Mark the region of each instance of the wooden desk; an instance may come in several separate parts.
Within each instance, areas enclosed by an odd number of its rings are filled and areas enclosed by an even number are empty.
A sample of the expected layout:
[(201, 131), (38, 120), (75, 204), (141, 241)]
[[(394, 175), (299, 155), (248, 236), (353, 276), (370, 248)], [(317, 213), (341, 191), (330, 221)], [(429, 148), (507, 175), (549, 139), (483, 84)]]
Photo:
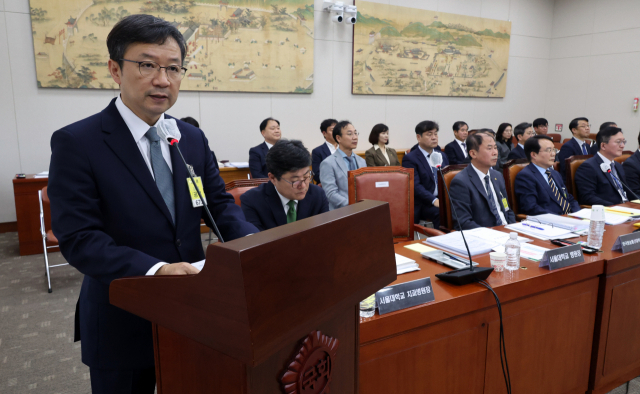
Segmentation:
[[(434, 302), (396, 312), (360, 320), (360, 394), (382, 393), (483, 393), (487, 394), (506, 393), (499, 357), (499, 320), (494, 298), (488, 290), (477, 284), (458, 287), (438, 280), (434, 275), (449, 269), (424, 258), (399, 244), (394, 247), (397, 253), (413, 259), (419, 263), (421, 271), (400, 275), (394, 284), (431, 276), (435, 298)], [(538, 267), (538, 263), (521, 258), (522, 269), (514, 273), (492, 273), (488, 280), (498, 295), (502, 304), (507, 353), (513, 390), (518, 393), (585, 393), (588, 389), (590, 365), (599, 283), (605, 264), (601, 256), (585, 256), (585, 263), (553, 271)], [(487, 253), (473, 258), (481, 266), (489, 266), (489, 257)], [(534, 244), (548, 248), (556, 248), (550, 242), (535, 240)]]

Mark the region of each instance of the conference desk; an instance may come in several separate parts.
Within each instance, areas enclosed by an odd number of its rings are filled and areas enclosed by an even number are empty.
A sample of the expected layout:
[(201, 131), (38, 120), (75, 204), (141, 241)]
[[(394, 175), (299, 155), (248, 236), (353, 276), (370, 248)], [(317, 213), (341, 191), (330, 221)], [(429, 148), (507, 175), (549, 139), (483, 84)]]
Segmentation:
[[(610, 250), (617, 236), (634, 231), (631, 223), (606, 227), (602, 253), (586, 255), (584, 263), (553, 271), (538, 267), (538, 263), (521, 258), (521, 269), (515, 272), (492, 273), (488, 280), (498, 295), (502, 304), (506, 346), (513, 391), (519, 393), (604, 393), (640, 374), (640, 333), (634, 328), (640, 320), (640, 254), (635, 252), (624, 255)], [(418, 253), (403, 247), (414, 242), (395, 245), (396, 253), (414, 259), (420, 266), (420, 271), (400, 275), (394, 284), (426, 277), (431, 277), (435, 301), (396, 312), (361, 320), (360, 333), (360, 393), (481, 393), (490, 394), (506, 392), (499, 356), (499, 319), (493, 295), (481, 285), (473, 284), (459, 287), (438, 280), (434, 275), (450, 269), (424, 259)], [(489, 255), (474, 256), (480, 266), (489, 266)], [(533, 244), (550, 249), (556, 248), (551, 242), (534, 239)], [(507, 231), (501, 225), (497, 230)]]

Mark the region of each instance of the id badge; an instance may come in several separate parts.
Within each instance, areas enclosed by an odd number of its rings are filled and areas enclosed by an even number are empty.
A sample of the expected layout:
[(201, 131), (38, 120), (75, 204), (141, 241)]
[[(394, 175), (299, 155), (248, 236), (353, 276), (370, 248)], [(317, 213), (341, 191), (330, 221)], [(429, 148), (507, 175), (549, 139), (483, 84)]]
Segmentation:
[[(192, 182), (190, 178), (187, 178), (188, 187), (190, 196), (192, 201), (192, 206), (195, 208), (203, 206), (202, 201), (201, 201), (197, 191)], [(201, 177), (197, 176), (198, 177), (194, 177), (195, 182), (204, 200), (205, 204), (207, 203), (206, 197), (203, 188)]]
[(505, 210), (506, 211), (510, 210), (509, 209), (508, 203), (506, 198), (503, 197), (502, 199), (502, 203)]

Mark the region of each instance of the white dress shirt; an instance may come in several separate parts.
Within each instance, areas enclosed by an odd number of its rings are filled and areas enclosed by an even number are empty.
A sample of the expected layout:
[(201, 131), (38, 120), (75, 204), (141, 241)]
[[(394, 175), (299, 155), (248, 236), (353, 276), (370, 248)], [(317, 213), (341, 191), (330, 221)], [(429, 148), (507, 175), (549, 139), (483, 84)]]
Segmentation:
[[(284, 208), (285, 216), (288, 214), (289, 206), (288, 204), (291, 200), (287, 198), (280, 194), (277, 188), (275, 188), (278, 195)], [(298, 200), (293, 200), (296, 211), (297, 213)]]
[[(508, 224), (502, 211), (500, 207), (502, 202), (498, 201), (497, 194), (492, 183), (491, 178), (489, 183), (492, 193), (495, 205), (497, 210), (498, 210), (499, 216), (502, 222), (501, 224), (504, 225)], [(483, 173), (472, 164), (471, 165), (472, 167), (478, 175), (486, 193), (487, 191), (484, 179), (488, 174)]]
[[(613, 162), (604, 156), (598, 151), (597, 153), (605, 164), (606, 164), (613, 168), (614, 166)], [(625, 194), (622, 190), (618, 189), (618, 191), (621, 197), (623, 202), (627, 202), (628, 200)], [(618, 174), (617, 171), (616, 169), (616, 174)], [(615, 181), (614, 179), (614, 183), (615, 185)], [(614, 175), (612, 174), (611, 174), (612, 176)]]
[(265, 140), (265, 144), (266, 144), (269, 150), (271, 149), (273, 145), (269, 143)]
[(331, 154), (334, 154), (337, 148), (337, 147), (327, 141), (325, 141), (325, 143), (330, 151)]
[(382, 150), (381, 149), (379, 145), (374, 145), (374, 150), (381, 150), (382, 153), (386, 160), (388, 165), (390, 164), (390, 162), (386, 147), (384, 148), (386, 149)]
[[(431, 154), (426, 151), (423, 149), (418, 145), (419, 150), (422, 152), (426, 159), (429, 164), (433, 174), (433, 172), (435, 168), (431, 160), (431, 156), (434, 152), (434, 150), (432, 150)], [(438, 184), (437, 179), (434, 175), (434, 183), (435, 185), (433, 194), (436, 196), (438, 195)], [(434, 204), (437, 199), (437, 197), (432, 201), (432, 205)]]
[[(465, 141), (461, 141), (456, 138), (453, 139), (458, 143), (458, 144), (463, 152), (465, 159), (468, 155), (466, 147), (466, 139)], [(464, 142), (465, 146), (463, 147), (462, 145)]]
[(573, 139), (577, 142), (580, 147), (581, 152), (584, 153), (583, 150), (583, 145), (585, 145), (587, 149), (587, 154), (589, 154), (590, 149), (590, 145), (588, 145), (587, 146), (586, 141), (582, 141), (577, 138), (574, 135)]

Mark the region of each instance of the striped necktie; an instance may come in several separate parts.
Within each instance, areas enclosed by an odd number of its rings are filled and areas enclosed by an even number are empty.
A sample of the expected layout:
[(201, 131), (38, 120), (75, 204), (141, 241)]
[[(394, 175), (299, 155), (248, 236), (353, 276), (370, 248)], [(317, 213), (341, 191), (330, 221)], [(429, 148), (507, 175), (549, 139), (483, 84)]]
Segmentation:
[(582, 151), (584, 155), (588, 155), (589, 154), (588, 151), (586, 142), (583, 142), (582, 147)]
[(568, 214), (570, 210), (569, 208), (570, 208), (568, 203), (566, 199), (561, 195), (553, 181), (550, 170), (546, 170), (546, 174), (548, 178), (548, 182), (553, 194), (555, 197), (557, 202), (558, 202), (562, 209), (563, 214)]

